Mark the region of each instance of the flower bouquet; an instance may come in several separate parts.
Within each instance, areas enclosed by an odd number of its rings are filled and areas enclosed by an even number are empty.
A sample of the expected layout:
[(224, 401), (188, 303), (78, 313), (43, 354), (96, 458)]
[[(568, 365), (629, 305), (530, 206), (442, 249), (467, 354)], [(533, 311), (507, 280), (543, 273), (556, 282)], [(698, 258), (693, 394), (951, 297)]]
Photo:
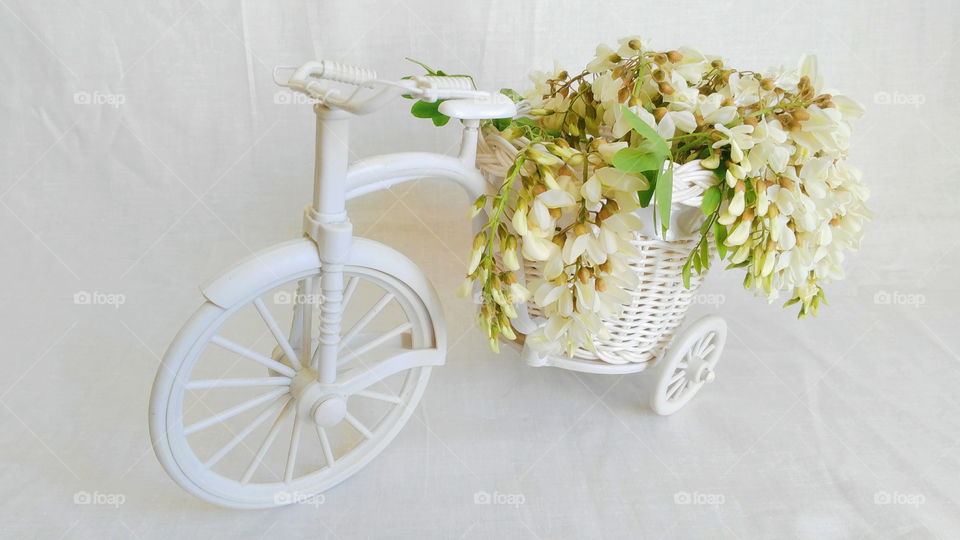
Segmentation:
[(847, 250), (859, 248), (863, 222), (871, 215), (863, 202), (869, 197), (858, 171), (846, 164), (851, 119), (861, 115), (862, 108), (849, 98), (824, 90), (814, 57), (803, 58), (796, 68), (778, 68), (765, 73), (732, 69), (719, 58), (688, 48), (657, 52), (639, 38), (625, 38), (616, 49), (601, 45), (583, 71), (575, 74), (562, 69), (532, 75), (533, 88), (522, 96), (508, 89), (502, 92), (519, 104), (520, 116), (483, 124), (478, 164), (495, 184), (492, 193), (475, 201), (474, 215), (486, 211), (487, 222), (474, 239), (463, 292), (478, 288), (480, 299), (479, 321), (496, 351), (500, 338), (517, 339), (518, 308), (538, 317), (539, 324), (526, 334), (526, 343), (538, 350), (618, 363), (650, 360), (668, 342), (690, 303), (692, 291), (716, 258), (744, 274), (744, 287), (773, 301), (786, 294), (786, 306), (797, 304), (800, 317), (815, 313), (825, 300), (823, 284), (843, 277), (842, 263)]

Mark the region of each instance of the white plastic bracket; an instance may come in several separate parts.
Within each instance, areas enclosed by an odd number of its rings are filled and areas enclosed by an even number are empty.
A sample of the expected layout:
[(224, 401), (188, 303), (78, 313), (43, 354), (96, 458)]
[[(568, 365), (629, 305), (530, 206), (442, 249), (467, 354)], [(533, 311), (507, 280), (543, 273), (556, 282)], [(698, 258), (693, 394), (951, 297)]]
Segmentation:
[(318, 247), (320, 260), (324, 263), (331, 264), (344, 264), (348, 258), (353, 236), (352, 223), (346, 219), (334, 221), (323, 220), (309, 205), (304, 212), (303, 229), (304, 235), (314, 240)]

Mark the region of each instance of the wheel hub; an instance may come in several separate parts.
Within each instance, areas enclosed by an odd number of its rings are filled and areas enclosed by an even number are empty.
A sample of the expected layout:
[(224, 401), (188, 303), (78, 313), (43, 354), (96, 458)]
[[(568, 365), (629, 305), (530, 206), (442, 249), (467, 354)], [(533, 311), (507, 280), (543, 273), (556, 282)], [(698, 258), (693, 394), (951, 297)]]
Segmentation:
[(693, 383), (707, 383), (712, 382), (715, 378), (715, 373), (713, 367), (707, 359), (702, 357), (692, 352), (688, 356), (687, 379)]
[(347, 412), (346, 398), (340, 395), (332, 394), (320, 384), (317, 373), (310, 368), (305, 367), (297, 372), (290, 385), (290, 392), (293, 397), (300, 418), (309, 418), (322, 427), (332, 427), (344, 420)]

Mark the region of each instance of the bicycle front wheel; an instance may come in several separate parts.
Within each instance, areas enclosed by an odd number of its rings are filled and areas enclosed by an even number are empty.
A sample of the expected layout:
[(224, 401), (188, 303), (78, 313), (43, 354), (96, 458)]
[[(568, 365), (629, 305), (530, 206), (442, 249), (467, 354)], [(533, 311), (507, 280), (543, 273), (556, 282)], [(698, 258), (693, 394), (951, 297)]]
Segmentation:
[(315, 331), (323, 298), (310, 291), (320, 291), (321, 272), (318, 268), (283, 277), (246, 295), (246, 299), (227, 309), (206, 302), (182, 328), (164, 357), (151, 397), (151, 438), (163, 468), (186, 490), (209, 502), (229, 507), (260, 508), (307, 501), (354, 474), (385, 449), (407, 422), (423, 394), (432, 368), (428, 365), (383, 369), (394, 358), (417, 351), (432, 350), (437, 330), (422, 298), (403, 282), (384, 270), (347, 265), (345, 269), (343, 328), (338, 371), (375, 373), (346, 391), (333, 385), (315, 384)]

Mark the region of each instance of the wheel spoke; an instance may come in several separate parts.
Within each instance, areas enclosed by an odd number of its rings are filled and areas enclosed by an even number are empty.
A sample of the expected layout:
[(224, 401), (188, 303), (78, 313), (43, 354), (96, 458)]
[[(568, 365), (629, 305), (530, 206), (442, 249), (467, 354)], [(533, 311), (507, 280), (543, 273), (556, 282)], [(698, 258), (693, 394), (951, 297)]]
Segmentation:
[(295, 376), (296, 372), (288, 366), (264, 356), (232, 341), (226, 339), (218, 335), (211, 337), (211, 342), (229, 351), (233, 352), (289, 377)]
[(186, 387), (189, 390), (220, 388), (254, 387), (267, 386), (289, 386), (291, 383), (291, 379), (287, 377), (265, 377), (261, 378), (237, 378), (219, 379), (197, 380), (190, 381)]
[(304, 302), (301, 305), (302, 314), (301, 345), (301, 357), (306, 361), (311, 358), (312, 348), (313, 305), (312, 298), (314, 289), (315, 281), (314, 277), (307, 277), (304, 282), (304, 293), (303, 297)]
[(260, 465), (263, 459), (279, 433), (280, 427), (282, 423), (289, 414), (293, 400), (289, 400), (285, 405), (283, 409), (274, 422), (250, 464), (248, 466), (241, 479), (242, 484), (247, 484)]
[(685, 376), (685, 371), (683, 370), (676, 370), (673, 376), (670, 380), (669, 383), (671, 386), (677, 381), (681, 379)]
[(239, 414), (276, 398), (289, 392), (287, 388), (280, 388), (247, 401), (212, 416), (202, 421), (192, 424), (184, 429), (185, 434), (189, 435), (218, 423), (222, 422)]
[(291, 439), (286, 462), (284, 477), (284, 482), (290, 482), (294, 475), (300, 440), (301, 436), (302, 422), (298, 408), (295, 416), (294, 423), (291, 435)]
[(351, 395), (355, 396), (359, 396), (377, 400), (396, 404), (402, 403), (400, 397), (378, 392), (366, 390), (362, 390)]
[(359, 282), (359, 278), (355, 276), (351, 276), (344, 288), (341, 304), (344, 310), (349, 306), (349, 303), (356, 289)]
[(332, 467), (335, 462), (335, 458), (333, 453), (326, 430), (322, 426), (318, 425), (316, 427), (318, 437), (321, 443), (323, 453), (328, 467)]
[(258, 312), (284, 353), (295, 369), (300, 369), (301, 365), (299, 359), (276, 321), (262, 300), (259, 297), (254, 300), (254, 304)]
[(208, 469), (213, 466), (238, 445), (243, 440), (248, 436), (268, 418), (274, 414), (278, 409), (277, 405), (284, 406), (288, 403), (291, 398), (287, 397), (286, 399), (279, 399), (273, 403), (252, 422), (237, 434), (224, 446), (207, 460), (203, 465)]
[(676, 396), (679, 396), (681, 392), (687, 386), (688, 380), (684, 379), (671, 388), (673, 389), (668, 389), (666, 396), (668, 400), (672, 399)]
[(341, 350), (381, 312), (394, 298), (393, 293), (386, 293), (351, 329), (347, 332), (341, 340), (340, 346)]
[(371, 439), (373, 437), (373, 433), (362, 423), (355, 417), (348, 412), (345, 415), (344, 419), (367, 439)]
[(400, 325), (386, 333), (376, 338), (340, 357), (338, 364), (345, 364), (353, 359), (370, 351), (393, 338), (412, 328), (412, 325), (409, 321)]

